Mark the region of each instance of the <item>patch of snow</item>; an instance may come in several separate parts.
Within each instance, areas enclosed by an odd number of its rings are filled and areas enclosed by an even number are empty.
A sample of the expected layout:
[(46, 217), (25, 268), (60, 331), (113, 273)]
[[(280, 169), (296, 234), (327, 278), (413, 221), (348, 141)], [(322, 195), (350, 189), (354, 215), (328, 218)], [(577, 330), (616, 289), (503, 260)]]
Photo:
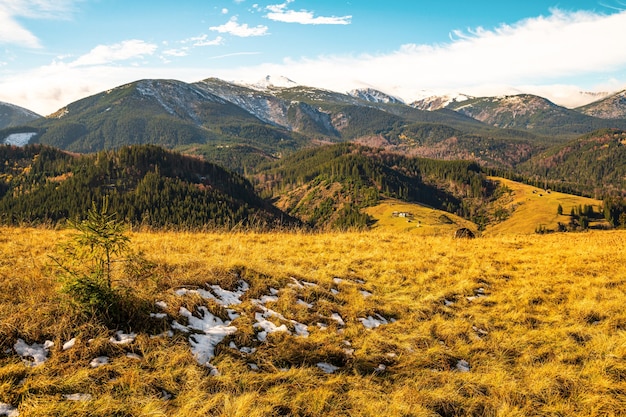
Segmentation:
[(309, 336), (308, 327), (307, 325), (300, 323), (296, 321), (292, 320), (291, 322), (292, 322), (294, 326), (294, 330), (297, 336), (305, 337), (305, 338)]
[(62, 349), (64, 351), (70, 349), (74, 346), (76, 342), (76, 338), (73, 338), (63, 344)]
[(269, 302), (276, 302), (278, 301), (278, 297), (274, 295), (264, 295), (258, 300), (254, 300), (257, 301), (261, 304), (265, 304)]
[(230, 320), (232, 321), (240, 317), (240, 316), (235, 310), (231, 309), (228, 309), (226, 310)]
[(174, 320), (171, 325), (172, 329), (180, 331), (185, 333), (189, 333), (190, 331), (188, 327), (181, 324)]
[(109, 363), (109, 358), (106, 356), (99, 356), (101, 357), (97, 357), (90, 361), (90, 367), (95, 368), (105, 365)]
[(338, 313), (333, 313), (331, 316), (331, 318), (337, 322), (340, 326), (345, 326), (345, 322), (342, 318)]
[(317, 367), (327, 374), (331, 374), (338, 370), (340, 368), (336, 366), (325, 362), (319, 362), (321, 363), (317, 363)]
[(229, 326), (230, 322), (225, 322), (208, 311), (207, 307), (202, 306), (197, 309), (201, 317), (194, 316), (190, 311), (183, 307), (180, 308), (180, 314), (188, 319), (188, 324), (187, 328), (203, 332), (201, 333), (194, 333), (189, 336), (189, 340), (193, 354), (199, 364), (213, 368), (209, 362), (215, 355), (215, 348), (225, 337), (236, 332), (237, 328), (233, 326)]
[(110, 337), (109, 341), (110, 343), (122, 345), (123, 344), (128, 344), (133, 343), (137, 335), (134, 333), (127, 334), (122, 331), (117, 331), (115, 335), (111, 337)]
[(320, 330), (326, 330), (328, 329), (328, 325), (324, 323), (318, 322), (317, 325)]
[(25, 133), (14, 133), (7, 136), (4, 140), (4, 144), (8, 145), (19, 146), (23, 146), (27, 145), (32, 138), (38, 133), (36, 132), (29, 132)]
[(460, 372), (469, 372), (470, 370), (470, 366), (468, 362), (464, 360), (459, 360), (457, 363), (455, 368)]
[(19, 413), (16, 408), (8, 404), (0, 402), (0, 416), (14, 417), (18, 417)]
[(266, 319), (263, 313), (255, 313), (255, 318), (257, 322), (253, 326), (253, 328), (258, 329), (263, 329), (257, 333), (257, 339), (262, 342), (266, 341), (268, 334), (278, 332), (283, 332), (290, 333), (288, 329), (284, 324), (277, 326), (272, 322)]
[(300, 281), (293, 277), (289, 277), (292, 281), (292, 283), (287, 285), (289, 286), (289, 287), (302, 289), (304, 286)]
[(383, 364), (379, 364), (378, 367), (373, 371), (380, 373), (384, 372), (386, 370), (387, 366)]
[(92, 398), (91, 394), (77, 393), (73, 393), (75, 394), (66, 394), (65, 393), (64, 398), (69, 401), (79, 401), (81, 402), (86, 401), (90, 401)]
[(162, 309), (167, 309), (167, 303), (163, 301), (159, 301), (155, 302), (155, 304), (156, 306)]
[(218, 285), (210, 285), (211, 290), (215, 296), (209, 293), (209, 294), (206, 298), (210, 298), (215, 300), (219, 304), (225, 307), (228, 307), (234, 305), (241, 304), (241, 297), (245, 292), (249, 290), (249, 284), (243, 280), (239, 281), (237, 289), (235, 291), (231, 291), (223, 289)]
[(275, 296), (278, 295), (279, 291), (279, 290), (274, 288), (270, 288), (269, 290), (271, 295)]
[(333, 277), (333, 281), (335, 284), (339, 284), (343, 282), (343, 279), (336, 277), (334, 279)]
[(292, 80), (284, 76), (267, 75), (264, 78), (253, 84), (248, 86), (255, 89), (264, 90), (269, 89), (273, 87), (284, 88), (289, 88), (298, 86), (298, 84)]
[(366, 318), (358, 318), (358, 319), (363, 325), (365, 327), (369, 329), (373, 329), (378, 327), (382, 325), (386, 325), (390, 322), (379, 314), (375, 314), (375, 317), (369, 316)]
[(444, 302), (443, 300), (445, 306), (452, 306), (454, 303), (455, 302), (445, 299), (444, 298)]
[(297, 302), (298, 305), (301, 305), (309, 309), (313, 308), (313, 304), (305, 302), (304, 300), (300, 299), (298, 299)]
[(331, 294), (335, 295), (339, 294), (339, 291), (335, 289), (330, 289)]
[(54, 344), (52, 341), (46, 340), (44, 344), (33, 343), (32, 345), (28, 345), (24, 340), (18, 339), (14, 345), (14, 349), (18, 355), (22, 357), (23, 362), (29, 366), (38, 366), (42, 364), (46, 361), (49, 350)]
[(135, 353), (130, 353), (130, 352), (126, 354), (126, 358), (127, 357), (131, 359), (140, 360), (144, 359), (141, 356)]
[(361, 293), (363, 297), (369, 297), (373, 295), (371, 292), (364, 290), (360, 290), (360, 294)]
[(251, 370), (259, 370), (259, 368), (257, 364), (253, 363), (248, 363), (248, 367), (249, 366)]
[(162, 319), (167, 317), (167, 314), (165, 313), (150, 313), (150, 317), (158, 319)]

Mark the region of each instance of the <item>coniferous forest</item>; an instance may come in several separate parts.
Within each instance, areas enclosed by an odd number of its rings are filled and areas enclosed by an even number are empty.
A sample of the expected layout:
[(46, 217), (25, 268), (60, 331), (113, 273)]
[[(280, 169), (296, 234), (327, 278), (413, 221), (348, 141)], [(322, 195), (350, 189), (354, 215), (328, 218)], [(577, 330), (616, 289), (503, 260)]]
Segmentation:
[(106, 151), (85, 155), (72, 155), (47, 146), (31, 145), (24, 147), (0, 146), (0, 159), (6, 162), (0, 167), (0, 220), (6, 224), (55, 224), (64, 220), (84, 217), (93, 202), (98, 203), (106, 196), (111, 210), (127, 223), (138, 226), (186, 228), (230, 228), (241, 225), (291, 224), (293, 220), (259, 198), (248, 180), (211, 163), (193, 157), (185, 156), (150, 145), (124, 147), (114, 151)]

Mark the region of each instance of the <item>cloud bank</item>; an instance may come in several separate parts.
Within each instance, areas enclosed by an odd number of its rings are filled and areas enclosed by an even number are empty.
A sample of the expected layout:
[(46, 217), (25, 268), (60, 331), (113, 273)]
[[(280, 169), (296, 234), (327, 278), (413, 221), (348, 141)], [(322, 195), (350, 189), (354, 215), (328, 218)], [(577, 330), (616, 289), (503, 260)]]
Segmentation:
[[(576, 76), (593, 75), (611, 85), (610, 74), (619, 70), (626, 76), (626, 48), (620, 47), (626, 37), (626, 11), (608, 15), (585, 12), (565, 12), (554, 8), (549, 16), (527, 19), (512, 25), (503, 25), (491, 30), (480, 28), (466, 32), (452, 31), (450, 43), (435, 45), (406, 44), (387, 54), (350, 56), (326, 56), (294, 60), (286, 59), (281, 63), (228, 71), (232, 80), (234, 74), (245, 80), (259, 79), (259, 74), (283, 74), (300, 83), (344, 91), (348, 88), (370, 86), (381, 89), (410, 101), (423, 94), (423, 90), (447, 92), (456, 91), (478, 94), (482, 91), (507, 90), (514, 91), (516, 86), (534, 87), (545, 92), (548, 86)], [(585, 89), (593, 86), (578, 86)]]

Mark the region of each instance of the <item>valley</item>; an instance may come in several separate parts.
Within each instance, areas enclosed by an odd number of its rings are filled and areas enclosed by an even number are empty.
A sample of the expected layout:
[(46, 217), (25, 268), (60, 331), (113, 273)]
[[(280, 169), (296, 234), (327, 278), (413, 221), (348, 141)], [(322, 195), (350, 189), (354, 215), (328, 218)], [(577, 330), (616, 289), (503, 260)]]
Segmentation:
[[(227, 416), (431, 416), (622, 415), (626, 401), (626, 367), (624, 295), (626, 288), (626, 180), (626, 120), (620, 112), (621, 92), (581, 109), (564, 109), (537, 96), (439, 98), (409, 105), (372, 88), (341, 93), (290, 84), (245, 86), (213, 78), (191, 84), (173, 80), (139, 80), (75, 102), (46, 117), (12, 115), (0, 132), (0, 286), (0, 416), (86, 415)], [(460, 229), (467, 229), (475, 238), (453, 238)]]

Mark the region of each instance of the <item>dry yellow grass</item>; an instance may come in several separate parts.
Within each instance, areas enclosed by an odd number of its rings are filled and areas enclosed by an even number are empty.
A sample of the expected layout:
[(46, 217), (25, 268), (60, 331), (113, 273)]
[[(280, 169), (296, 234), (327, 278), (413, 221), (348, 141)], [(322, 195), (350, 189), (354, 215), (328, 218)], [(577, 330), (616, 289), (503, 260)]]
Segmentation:
[[(375, 223), (371, 228), (376, 231), (383, 231), (391, 233), (409, 233), (422, 236), (452, 236), (457, 229), (464, 227), (476, 232), (476, 225), (469, 221), (453, 214), (421, 205), (408, 203), (402, 201), (389, 199), (391, 200), (386, 200), (375, 206), (366, 208), (363, 211), (371, 216), (375, 219)], [(394, 213), (403, 213), (410, 214), (409, 217), (394, 215)]]
[[(559, 222), (566, 224), (570, 221), (569, 215), (572, 208), (588, 205), (593, 207), (595, 213), (601, 213), (602, 201), (543, 189), (502, 178), (491, 177), (491, 179), (510, 189), (511, 193), (504, 196), (500, 201), (500, 205), (512, 212), (510, 217), (503, 222), (487, 227), (484, 234), (508, 234), (512, 233), (527, 234), (533, 234), (538, 227), (542, 225), (549, 230), (557, 230)], [(563, 207), (563, 215), (556, 215), (559, 204)], [(595, 223), (597, 225), (608, 224), (604, 221)]]
[[(90, 321), (69, 316), (68, 308), (56, 291), (59, 287), (47, 256), (55, 252), (54, 243), (66, 239), (68, 232), (4, 227), (0, 231), (0, 380), (0, 402), (17, 407), (21, 416), (71, 415), (256, 416), (290, 415), (311, 416), (518, 416), (537, 415), (616, 416), (626, 414), (626, 245), (626, 231), (610, 231), (573, 234), (488, 236), (472, 240), (455, 240), (447, 236), (417, 236), (413, 233), (383, 232), (304, 234), (296, 233), (130, 233), (132, 246), (156, 265), (150, 276), (133, 285), (140, 300), (166, 301), (169, 318), (160, 324), (132, 323), (125, 330), (139, 333), (133, 344), (118, 346), (108, 342), (114, 331)], [(172, 318), (184, 322), (178, 307), (219, 309), (211, 302), (198, 297), (178, 297), (174, 291), (180, 287), (193, 288), (209, 283), (233, 288), (235, 272), (251, 285), (238, 308), (242, 315), (232, 323), (239, 329), (219, 345), (213, 362), (221, 376), (213, 376), (193, 358), (186, 335), (177, 332), (173, 337), (149, 337), (168, 328)], [(270, 287), (280, 289), (278, 301), (266, 304), (286, 317), (309, 325), (309, 338), (273, 333), (265, 344), (256, 342), (251, 324), (257, 307), (250, 300), (268, 293)], [(54, 341), (47, 363), (36, 367), (26, 367), (12, 349), (17, 337), (32, 342)], [(374, 329), (366, 329), (358, 319), (379, 313), (391, 322)], [(254, 344), (257, 350), (248, 356), (228, 347), (230, 341)], [(324, 360), (340, 367), (333, 375), (322, 372), (315, 364)], [(108, 365), (90, 369), (90, 360), (103, 354), (111, 358)], [(64, 396), (75, 393), (91, 394), (87, 401), (70, 401)], [(292, 277), (318, 286), (289, 287)], [(337, 312), (346, 321), (343, 328), (327, 318)], [(65, 351), (60, 346), (74, 336), (77, 346)], [(297, 303), (298, 298), (314, 306), (309, 309)], [(139, 359), (127, 357), (127, 353), (139, 354)], [(325, 321), (327, 330), (316, 326)]]

